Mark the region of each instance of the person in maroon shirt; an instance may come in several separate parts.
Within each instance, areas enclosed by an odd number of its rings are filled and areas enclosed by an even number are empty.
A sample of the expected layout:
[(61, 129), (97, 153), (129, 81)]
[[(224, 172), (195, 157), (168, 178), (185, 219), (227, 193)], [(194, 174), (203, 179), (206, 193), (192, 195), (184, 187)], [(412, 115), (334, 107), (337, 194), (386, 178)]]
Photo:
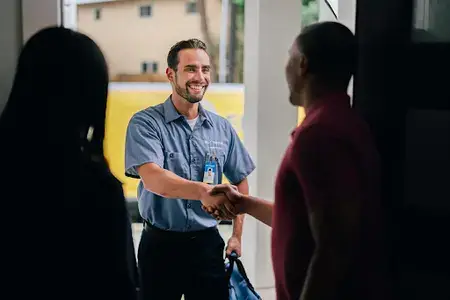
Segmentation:
[(205, 208), (219, 219), (242, 213), (248, 213), (273, 228), (272, 237), (272, 253), (277, 300), (349, 300), (386, 299), (383, 267), (382, 218), (380, 204), (380, 166), (379, 157), (368, 126), (351, 107), (347, 89), (356, 65), (356, 40), (351, 31), (342, 24), (334, 22), (320, 22), (304, 28), (291, 47), (289, 61), (286, 68), (286, 75), (291, 94), (290, 101), (293, 105), (305, 107), (306, 118), (294, 132), (279, 169), (275, 185), (275, 203), (240, 193), (231, 185), (220, 185), (215, 187), (212, 193), (225, 193), (234, 206), (234, 210)]

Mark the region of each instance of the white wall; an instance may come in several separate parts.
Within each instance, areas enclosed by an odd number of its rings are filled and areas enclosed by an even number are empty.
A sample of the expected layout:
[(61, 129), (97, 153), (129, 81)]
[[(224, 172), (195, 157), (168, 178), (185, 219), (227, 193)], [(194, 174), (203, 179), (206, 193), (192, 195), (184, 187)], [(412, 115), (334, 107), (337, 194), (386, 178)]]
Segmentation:
[[(336, 19), (334, 15), (329, 7), (326, 3), (325, 0), (318, 0), (319, 10), (319, 21), (335, 21)], [(336, 10), (336, 14), (338, 13)]]
[[(289, 94), (284, 72), (288, 57), (288, 51), (301, 29), (301, 0), (283, 0), (283, 4), (272, 0), (246, 0), (245, 19), (244, 66), (245, 100), (245, 113), (243, 119), (243, 124), (245, 144), (256, 163), (256, 171), (249, 177), (250, 189), (250, 194), (270, 200), (274, 200), (274, 187), (277, 170), (289, 142), (291, 132), (297, 125), (298, 110), (289, 103)], [(250, 216), (246, 216), (243, 237), (243, 259), (247, 273), (253, 284), (264, 300), (271, 300), (275, 299), (274, 283), (270, 243), (271, 229)]]
[(23, 30), (23, 40), (26, 41), (31, 36), (39, 30), (45, 27), (50, 26), (56, 25), (60, 24), (61, 6), (61, 0), (22, 0), (22, 8)]
[(21, 47), (22, 39), (21, 10), (21, 5), (20, 1), (14, 0), (2, 0), (0, 3), (0, 51), (0, 112), (2, 111), (8, 97), (15, 70), (16, 60)]
[(60, 15), (61, 9), (59, 0), (0, 0), (0, 84), (0, 112), (2, 111), (8, 98), (15, 71), (17, 60), (22, 44), (33, 34), (40, 29), (47, 26), (60, 24)]
[(339, 0), (338, 5), (338, 21), (345, 25), (354, 32), (355, 32), (356, 15), (356, 0)]

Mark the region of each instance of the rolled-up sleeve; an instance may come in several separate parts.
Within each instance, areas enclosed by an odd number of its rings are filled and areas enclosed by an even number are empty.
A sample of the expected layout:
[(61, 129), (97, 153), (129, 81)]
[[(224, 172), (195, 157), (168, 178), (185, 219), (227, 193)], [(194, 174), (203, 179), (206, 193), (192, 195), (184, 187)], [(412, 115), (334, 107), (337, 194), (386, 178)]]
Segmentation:
[(147, 118), (139, 113), (133, 116), (129, 123), (127, 128), (125, 148), (125, 175), (129, 177), (140, 178), (136, 168), (146, 163), (154, 163), (163, 168), (164, 159), (162, 142), (155, 125), (152, 123), (152, 118)]
[(228, 152), (227, 158), (224, 165), (224, 173), (228, 180), (233, 184), (238, 184), (254, 171), (255, 165), (250, 155), (239, 138), (237, 134), (230, 124), (230, 128), (229, 128), (231, 137)]

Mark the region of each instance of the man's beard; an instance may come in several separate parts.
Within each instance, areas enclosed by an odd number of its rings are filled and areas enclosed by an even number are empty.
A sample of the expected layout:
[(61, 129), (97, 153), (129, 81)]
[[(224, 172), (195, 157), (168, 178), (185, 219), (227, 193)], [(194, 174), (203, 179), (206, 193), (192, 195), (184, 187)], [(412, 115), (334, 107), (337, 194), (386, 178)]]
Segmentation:
[(195, 96), (189, 93), (189, 90), (188, 85), (192, 83), (191, 82), (187, 82), (185, 87), (184, 89), (177, 83), (177, 79), (175, 76), (175, 89), (178, 95), (179, 95), (190, 103), (193, 104), (200, 102), (202, 100), (207, 88), (207, 86), (206, 85), (202, 94), (198, 96)]

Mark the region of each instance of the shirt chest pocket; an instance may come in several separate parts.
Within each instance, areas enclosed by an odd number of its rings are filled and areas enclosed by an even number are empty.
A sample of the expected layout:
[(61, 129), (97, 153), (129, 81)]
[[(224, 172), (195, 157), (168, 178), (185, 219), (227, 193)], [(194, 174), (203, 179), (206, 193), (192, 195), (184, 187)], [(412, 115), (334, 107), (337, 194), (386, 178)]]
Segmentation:
[(189, 167), (187, 162), (183, 154), (179, 152), (174, 152), (166, 151), (165, 154), (164, 169), (168, 170), (172, 172), (181, 177), (188, 179)]
[(221, 184), (223, 180), (224, 172), (224, 167), (226, 160), (226, 158), (225, 151), (221, 150), (215, 150), (213, 156), (217, 165), (217, 169), (216, 180), (215, 180), (217, 184)]

